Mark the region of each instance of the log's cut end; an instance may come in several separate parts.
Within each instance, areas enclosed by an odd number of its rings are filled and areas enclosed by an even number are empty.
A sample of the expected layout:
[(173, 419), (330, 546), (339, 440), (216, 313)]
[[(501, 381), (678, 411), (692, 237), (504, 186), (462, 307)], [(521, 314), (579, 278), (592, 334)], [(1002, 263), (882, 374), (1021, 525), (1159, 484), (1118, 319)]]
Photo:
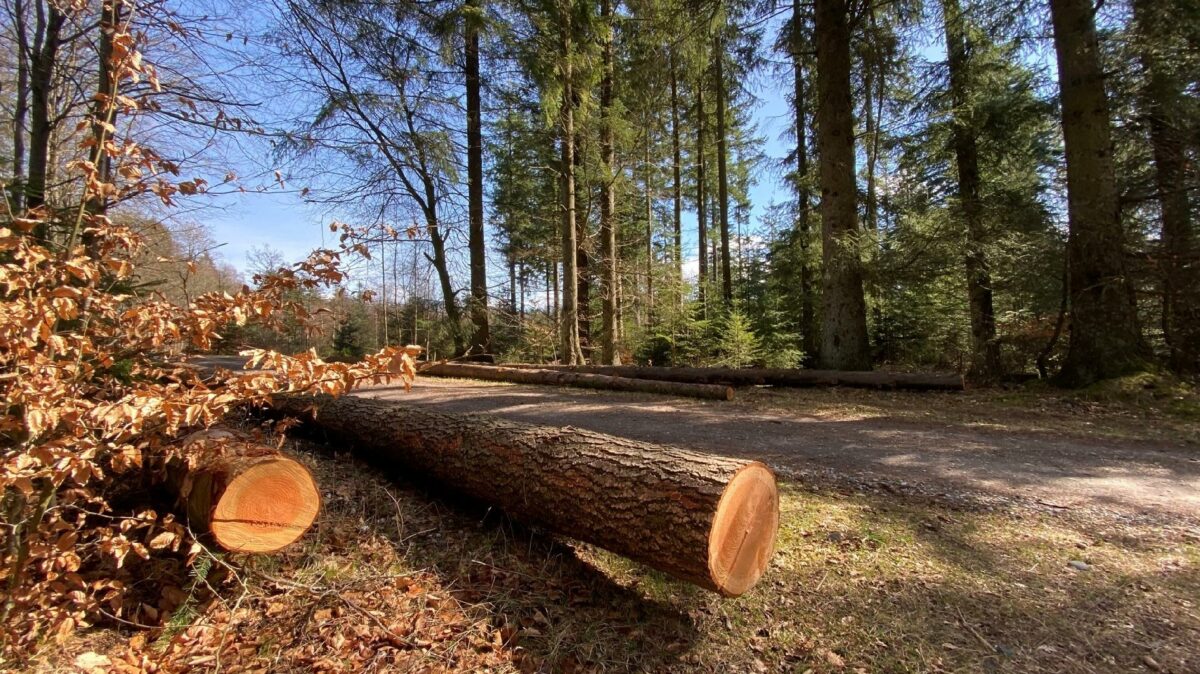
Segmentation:
[(708, 563), (709, 573), (716, 590), (725, 596), (736, 597), (753, 587), (767, 568), (774, 550), (779, 521), (779, 501), (775, 477), (771, 470), (761, 463), (751, 463), (740, 470), (730, 481), (722, 494), (715, 513), (708, 541)]
[(311, 526), (317, 515), (320, 505), (319, 491), (309, 471), (297, 461), (283, 457), (274, 457), (260, 461), (237, 475), (227, 485), (213, 509), (210, 530), (217, 541), (226, 549), (237, 552), (259, 553), (276, 551), (295, 541)]

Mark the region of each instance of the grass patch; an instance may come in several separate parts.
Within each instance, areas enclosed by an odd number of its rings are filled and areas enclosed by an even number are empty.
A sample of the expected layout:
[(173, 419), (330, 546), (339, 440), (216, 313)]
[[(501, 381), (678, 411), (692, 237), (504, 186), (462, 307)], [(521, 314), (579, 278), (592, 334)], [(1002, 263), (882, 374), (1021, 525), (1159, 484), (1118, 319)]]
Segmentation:
[[(954, 507), (900, 497), (782, 483), (781, 528), (777, 553), (761, 584), (741, 599), (724, 600), (592, 546), (549, 537), (513, 524), (482, 505), (457, 503), (412, 484), (398, 486), (357, 460), (302, 451), (324, 489), (324, 509), (314, 530), (285, 552), (272, 557), (236, 558), (200, 614), (179, 617), (157, 634), (138, 631), (107, 651), (114, 663), (169, 672), (215, 667), (274, 671), (715, 672), (1079, 672), (1144, 670), (1151, 661), (1163, 671), (1200, 671), (1200, 548), (1185, 532), (1121, 521), (1077, 522), (1064, 515)], [(163, 648), (148, 648), (157, 636)]]
[(1088, 388), (1075, 391), (1055, 388), (1044, 382), (1033, 382), (1019, 387), (974, 389), (957, 393), (886, 391), (840, 388), (833, 393), (828, 389), (742, 388), (731, 406), (777, 413), (802, 415), (830, 420), (858, 420), (883, 419), (1012, 432), (1037, 433), (1095, 439), (1142, 440), (1200, 445), (1200, 393), (1193, 384), (1166, 375), (1144, 374), (1100, 383)]

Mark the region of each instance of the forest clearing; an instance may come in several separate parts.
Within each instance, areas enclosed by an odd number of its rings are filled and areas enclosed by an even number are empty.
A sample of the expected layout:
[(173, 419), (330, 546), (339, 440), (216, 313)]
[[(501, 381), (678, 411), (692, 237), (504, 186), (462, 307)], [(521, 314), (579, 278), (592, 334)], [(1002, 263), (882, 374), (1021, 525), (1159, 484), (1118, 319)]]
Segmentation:
[(598, 672), (1138, 672), (1200, 672), (1200, 0), (97, 0), (0, 0), (0, 672)]

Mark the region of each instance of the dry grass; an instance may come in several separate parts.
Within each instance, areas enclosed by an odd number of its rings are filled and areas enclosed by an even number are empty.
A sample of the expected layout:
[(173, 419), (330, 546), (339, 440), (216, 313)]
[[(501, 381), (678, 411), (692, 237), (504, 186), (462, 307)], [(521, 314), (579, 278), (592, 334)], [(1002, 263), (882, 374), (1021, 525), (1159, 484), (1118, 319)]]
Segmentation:
[(1080, 391), (1059, 390), (1039, 381), (1022, 386), (972, 389), (959, 393), (897, 392), (842, 388), (831, 396), (828, 389), (739, 388), (733, 405), (788, 414), (801, 414), (829, 420), (886, 418), (892, 420), (955, 425), (966, 428), (1048, 434), (1093, 439), (1144, 440), (1200, 446), (1200, 393), (1193, 385), (1169, 377), (1147, 374), (1111, 381)]
[[(319, 671), (574, 671), (1015, 672), (1200, 671), (1200, 536), (1188, 531), (1110, 521), (1074, 521), (1061, 514), (967, 508), (844, 489), (783, 483), (781, 539), (772, 567), (760, 585), (740, 600), (723, 600), (587, 545), (557, 541), (513, 524), (480, 504), (461, 503), (402, 480), (399, 484), (348, 456), (331, 457), (301, 443), (299, 455), (312, 466), (326, 493), (319, 525), (299, 543), (276, 557), (214, 559), (165, 630), (99, 629), (56, 655), (60, 668), (84, 651), (97, 651), (126, 670)], [(1087, 562), (1088, 571), (1068, 568), (1072, 560)]]

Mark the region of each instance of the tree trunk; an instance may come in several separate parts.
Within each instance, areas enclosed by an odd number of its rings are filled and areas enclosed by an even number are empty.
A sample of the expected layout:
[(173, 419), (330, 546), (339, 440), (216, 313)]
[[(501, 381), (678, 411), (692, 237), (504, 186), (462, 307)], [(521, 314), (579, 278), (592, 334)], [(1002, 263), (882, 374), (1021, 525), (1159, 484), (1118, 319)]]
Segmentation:
[[(38, 7), (34, 51), (30, 69), (30, 130), (28, 172), (26, 184), (26, 207), (32, 209), (44, 204), (48, 170), (48, 159), (54, 126), (50, 117), (50, 104), (61, 31), (67, 17), (56, 8), (55, 3), (46, 3), (44, 8), (39, 2)], [(47, 239), (50, 233), (42, 227), (34, 233), (40, 238)]]
[(602, 174), (600, 225), (601, 253), (603, 272), (602, 295), (602, 333), (601, 363), (608, 365), (619, 363), (616, 328), (618, 287), (616, 229), (614, 225), (615, 201), (615, 154), (612, 112), (614, 69), (613, 34), (614, 30), (612, 0), (601, 0), (601, 7), (603, 39), (603, 69), (600, 98), (601, 113), (600, 146), (603, 165)]
[(697, 130), (696, 151), (697, 193), (698, 269), (697, 283), (699, 300), (703, 306), (706, 300), (707, 270), (708, 249), (707, 244), (707, 185), (705, 152), (706, 140), (706, 114), (703, 94), (704, 90), (703, 77), (697, 82), (696, 99)]
[(15, 104), (13, 116), (13, 183), (11, 187), (10, 211), (15, 214), (19, 214), (23, 211), (25, 202), (25, 177), (26, 122), (28, 114), (29, 78), (29, 50), (26, 12), (23, 0), (14, 0), (13, 8), (14, 31), (16, 40), (17, 76)]
[(561, 357), (566, 364), (578, 364), (584, 362), (581, 346), (579, 326), (576, 215), (574, 97), (571, 58), (573, 50), (570, 5), (565, 2), (560, 9), (561, 55), (561, 82), (563, 91), (561, 129), (562, 220), (561, 231), (561, 248), (563, 260), (562, 281), (561, 343)]
[(467, 137), (468, 209), (469, 231), (468, 242), (470, 262), (470, 315), (475, 327), (470, 346), (471, 352), (490, 353), (490, 340), (483, 202), (483, 148), (481, 124), (481, 95), (480, 86), (479, 31), (483, 18), (479, 0), (466, 0), (464, 19), (465, 66)]
[(593, 366), (589, 365), (542, 367), (536, 365), (513, 367), (502, 365), (498, 367), (464, 365), (456, 363), (436, 363), (419, 370), (421, 375), (440, 377), (468, 378), (526, 384), (562, 386), (628, 392), (650, 393), (715, 400), (732, 400), (733, 390), (729, 386), (694, 383), (651, 380), (644, 377), (628, 378), (600, 371), (604, 368), (622, 368), (627, 366)]
[(433, 265), (438, 276), (443, 302), (455, 347), (456, 354), (466, 351), (461, 328), (461, 318), (450, 276), (445, 246), (445, 239), (439, 228), (436, 213), (426, 212), (427, 224), (434, 255), (428, 258)]
[[(879, 217), (879, 204), (877, 186), (877, 177), (885, 83), (885, 68), (879, 49), (872, 43), (863, 62), (864, 118), (864, 132), (866, 139), (865, 160), (864, 212), (866, 231), (869, 235), (871, 267), (866, 279), (871, 299), (871, 313), (877, 354), (885, 350), (883, 335), (884, 316), (883, 311), (883, 295), (878, 276), (878, 256), (880, 248)], [(877, 35), (875, 3), (868, 3), (867, 9), (868, 35)]]
[(1197, 258), (1187, 184), (1187, 155), (1186, 100), (1176, 67), (1163, 53), (1184, 42), (1176, 33), (1177, 16), (1169, 6), (1147, 0), (1137, 0), (1132, 4), (1146, 82), (1142, 97), (1144, 114), (1148, 119), (1156, 185), (1160, 207), (1162, 254), (1162, 327), (1169, 351), (1167, 364), (1182, 375), (1200, 373), (1200, 262)]
[(275, 397), (274, 412), (298, 416), (388, 464), (401, 463), (421, 471), (468, 495), (499, 507), (517, 519), (594, 544), (726, 596), (739, 596), (754, 585), (770, 562), (778, 525), (778, 497), (773, 474), (764, 464), (632, 441), (583, 430), (530, 426), (478, 416), (441, 414), (391, 402), (348, 396), (335, 399), (324, 397)]
[(183, 459), (170, 460), (165, 469), (165, 484), (177, 497), (181, 508), (186, 511), (190, 527), (197, 532), (208, 533), (221, 548), (234, 552), (264, 553), (276, 551), (299, 539), (314, 522), (320, 507), (320, 493), (308, 469), (298, 462), (282, 455), (272, 447), (252, 441), (245, 435), (220, 426), (191, 434), (182, 441)]
[(960, 391), (964, 389), (964, 379), (958, 374), (932, 374), (817, 370), (781, 368), (662, 367), (629, 365), (612, 367), (594, 366), (572, 366), (525, 364), (501, 364), (504, 368), (537, 369), (607, 375), (617, 377), (697, 384), (718, 384), (735, 386), (824, 387), (841, 386), (863, 388), (941, 391)]
[(1057, 381), (1066, 386), (1083, 386), (1099, 380), (1145, 370), (1148, 353), (1138, 325), (1133, 287), (1125, 269), (1125, 245), (1112, 152), (1111, 123), (1091, 0), (1050, 0), (1050, 4), (1058, 64), (1067, 173), (1069, 229), (1068, 246), (1071, 317), (1068, 355)]
[(728, 159), (726, 107), (727, 87), (724, 76), (724, 46), (721, 28), (720, 27), (714, 40), (714, 84), (716, 96), (716, 136), (718, 167), (718, 199), (720, 234), (720, 268), (723, 300), (727, 308), (732, 305), (732, 276), (730, 255), (728, 202), (729, 198), (727, 165)]
[(846, 0), (816, 0), (815, 7), (818, 99), (817, 118), (818, 148), (822, 194), (821, 204), (823, 255), (822, 299), (823, 323), (820, 362), (824, 368), (842, 370), (864, 370), (870, 368), (862, 269), (859, 247), (860, 234), (856, 206), (855, 160), (851, 87), (850, 26)]
[(644, 183), (646, 235), (646, 289), (647, 325), (653, 325), (655, 319), (653, 274), (654, 250), (653, 212), (652, 207), (653, 200), (652, 191), (652, 165), (650, 159), (650, 148), (651, 142), (650, 133), (651, 125), (648, 119), (645, 128), (644, 156), (643, 160), (644, 172)]
[(682, 211), (681, 150), (678, 93), (678, 78), (675, 52), (673, 48), (670, 55), (670, 83), (672, 138), (673, 215), (674, 235), (672, 256), (676, 267), (676, 281), (679, 287), (679, 302), (682, 307), (683, 300)]
[[(577, 305), (579, 339), (584, 363), (591, 352), (592, 340), (591, 319), (592, 315), (591, 292), (592, 280), (589, 220), (591, 191), (585, 187), (581, 192), (576, 186), (576, 205), (575, 209), (576, 243)], [(584, 169), (584, 158), (578, 149), (583, 146), (582, 131), (577, 127), (577, 133), (574, 145), (575, 177)], [(581, 196), (586, 199), (582, 207), (578, 204)]]
[(794, 95), (793, 99), (796, 141), (796, 154), (797, 234), (799, 238), (801, 256), (799, 274), (801, 301), (801, 319), (800, 323), (801, 341), (806, 361), (812, 361), (818, 353), (813, 295), (812, 271), (810, 264), (810, 250), (811, 237), (809, 220), (811, 201), (808, 186), (807, 105), (803, 53), (803, 16), (799, 0), (793, 0), (792, 10)]
[(958, 207), (964, 222), (966, 238), (965, 263), (972, 341), (972, 361), (969, 374), (981, 380), (993, 380), (1001, 374), (1000, 347), (997, 338), (989, 264), (984, 251), (986, 239), (978, 161), (977, 132), (978, 126), (970, 99), (969, 45), (965, 18), (958, 0), (943, 0), (943, 15), (951, 98), (954, 106), (953, 141), (958, 181)]

